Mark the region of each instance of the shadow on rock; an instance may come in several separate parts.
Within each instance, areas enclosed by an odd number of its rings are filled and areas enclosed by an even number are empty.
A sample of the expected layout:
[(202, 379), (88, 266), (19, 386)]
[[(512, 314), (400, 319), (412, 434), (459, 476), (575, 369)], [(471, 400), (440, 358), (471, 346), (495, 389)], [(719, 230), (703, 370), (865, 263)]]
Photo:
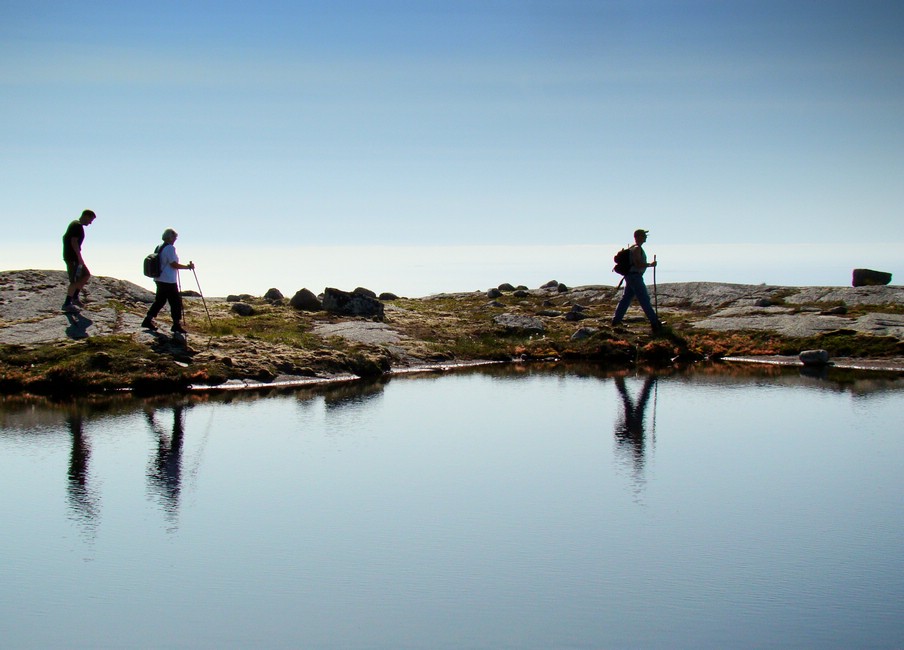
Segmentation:
[(95, 323), (80, 313), (68, 313), (66, 317), (69, 324), (65, 331), (67, 336), (72, 339), (82, 339), (90, 337), (86, 329)]

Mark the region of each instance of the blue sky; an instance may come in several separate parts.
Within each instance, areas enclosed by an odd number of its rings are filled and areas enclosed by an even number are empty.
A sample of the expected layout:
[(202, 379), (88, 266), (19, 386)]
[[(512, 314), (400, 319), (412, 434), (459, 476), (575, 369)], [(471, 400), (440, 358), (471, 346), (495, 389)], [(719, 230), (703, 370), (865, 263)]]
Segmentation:
[(894, 1), (533, 1), (127, 2), (1, 1), (0, 6), (0, 116), (1, 202), (15, 242), (56, 242), (67, 222), (89, 206), (100, 215), (90, 233), (93, 248), (153, 243), (167, 225), (180, 230), (182, 241), (214, 245), (358, 245), (577, 244), (624, 241), (638, 225), (652, 230), (651, 243), (904, 243), (904, 4)]

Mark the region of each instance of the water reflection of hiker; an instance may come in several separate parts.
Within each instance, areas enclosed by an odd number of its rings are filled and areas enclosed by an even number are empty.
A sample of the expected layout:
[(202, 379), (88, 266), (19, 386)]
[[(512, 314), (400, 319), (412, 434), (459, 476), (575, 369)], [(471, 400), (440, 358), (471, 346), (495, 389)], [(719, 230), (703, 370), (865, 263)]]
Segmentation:
[(148, 467), (148, 477), (151, 488), (162, 497), (163, 504), (167, 512), (174, 516), (178, 511), (181, 488), (183, 459), (182, 458), (184, 434), (184, 417), (182, 405), (174, 405), (173, 410), (173, 419), (172, 430), (169, 434), (157, 424), (154, 411), (146, 411), (146, 417), (151, 429), (157, 435), (157, 446), (155, 455)]
[(68, 472), (67, 492), (70, 505), (79, 519), (88, 524), (95, 524), (99, 513), (99, 506), (97, 496), (89, 485), (89, 464), (91, 449), (84, 435), (82, 415), (77, 412), (72, 412), (66, 418), (71, 434), (72, 440)]
[(631, 266), (629, 271), (624, 277), (625, 287), (623, 295), (617, 306), (612, 322), (613, 326), (620, 325), (632, 301), (636, 298), (638, 302), (651, 324), (654, 333), (660, 331), (662, 327), (657, 315), (651, 303), (648, 291), (643, 279), (643, 275), (647, 268), (655, 267), (658, 262), (648, 263), (643, 246), (647, 238), (647, 230), (639, 229), (634, 232), (635, 243), (629, 249), (631, 256)]
[(646, 438), (644, 425), (645, 411), (656, 379), (651, 376), (645, 377), (644, 382), (636, 401), (632, 398), (627, 389), (623, 376), (617, 376), (614, 381), (623, 403), (623, 414), (616, 423), (615, 434), (619, 447), (630, 454), (635, 473), (640, 473), (644, 467), (646, 454)]
[(154, 331), (158, 329), (153, 320), (168, 301), (170, 307), (173, 323), (171, 330), (175, 333), (187, 333), (182, 325), (183, 307), (182, 297), (179, 290), (178, 273), (180, 269), (194, 269), (193, 261), (186, 265), (180, 264), (174, 245), (178, 235), (174, 229), (168, 228), (163, 232), (162, 237), (163, 242), (158, 248), (160, 263), (160, 275), (154, 279), (156, 286), (156, 297), (142, 323), (142, 327)]
[(84, 227), (90, 225), (96, 218), (96, 214), (90, 210), (84, 210), (79, 219), (70, 223), (63, 237), (63, 258), (67, 268), (69, 283), (65, 300), (61, 310), (68, 313), (76, 313), (83, 305), (78, 296), (79, 293), (89, 281), (91, 274), (84, 262), (81, 249), (85, 236)]

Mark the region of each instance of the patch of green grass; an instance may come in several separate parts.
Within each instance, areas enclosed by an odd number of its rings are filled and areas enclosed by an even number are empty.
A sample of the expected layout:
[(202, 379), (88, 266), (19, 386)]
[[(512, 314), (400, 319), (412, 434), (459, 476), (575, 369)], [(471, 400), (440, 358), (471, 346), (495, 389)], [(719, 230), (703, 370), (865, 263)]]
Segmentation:
[(492, 360), (506, 360), (511, 359), (519, 348), (523, 348), (531, 342), (529, 337), (501, 337), (488, 332), (472, 335), (460, 336), (445, 344), (441, 343), (431, 346), (438, 352), (448, 353), (458, 359), (467, 360), (483, 359)]
[(269, 310), (250, 316), (238, 316), (214, 319), (211, 325), (202, 328), (202, 332), (217, 336), (241, 336), (249, 339), (282, 344), (304, 349), (309, 349), (321, 347), (320, 339), (310, 332), (310, 323), (292, 310)]

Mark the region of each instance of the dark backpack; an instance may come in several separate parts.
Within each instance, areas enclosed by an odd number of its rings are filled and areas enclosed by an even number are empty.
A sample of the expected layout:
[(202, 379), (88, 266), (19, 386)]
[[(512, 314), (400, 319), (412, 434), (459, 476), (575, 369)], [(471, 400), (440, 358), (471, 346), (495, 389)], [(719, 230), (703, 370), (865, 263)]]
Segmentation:
[(144, 258), (143, 267), (143, 272), (146, 277), (152, 278), (156, 278), (160, 276), (161, 272), (160, 252), (166, 244), (161, 244), (150, 254)]
[(613, 267), (613, 271), (623, 276), (629, 273), (631, 266), (631, 251), (627, 248), (622, 248), (614, 257), (615, 266)]

